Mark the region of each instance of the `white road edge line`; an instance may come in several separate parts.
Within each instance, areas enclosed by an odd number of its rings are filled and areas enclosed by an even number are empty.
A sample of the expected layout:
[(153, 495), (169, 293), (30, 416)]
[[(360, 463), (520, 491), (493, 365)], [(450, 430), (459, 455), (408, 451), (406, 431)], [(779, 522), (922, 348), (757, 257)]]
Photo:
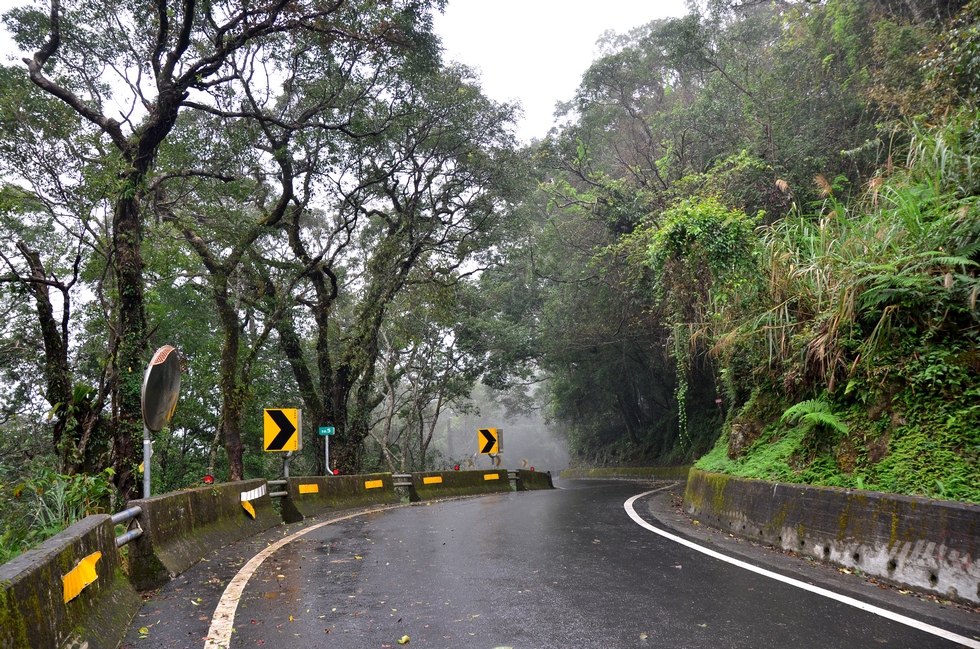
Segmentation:
[(279, 549), (290, 542), (324, 526), (360, 516), (398, 508), (407, 505), (394, 505), (394, 506), (364, 511), (328, 520), (309, 526), (266, 547), (245, 564), (230, 582), (224, 591), (213, 614), (210, 627), (204, 645), (204, 649), (229, 649), (238, 603), (250, 578), (267, 558)]
[(717, 559), (769, 578), (836, 601), (934, 635), (960, 644), (973, 649), (980, 649), (980, 642), (914, 619), (861, 601), (832, 591), (767, 570), (699, 545), (653, 526), (640, 517), (633, 508), (633, 504), (636, 500), (655, 492), (649, 491), (637, 495), (627, 500), (624, 505), (627, 514), (640, 526), (679, 544)]

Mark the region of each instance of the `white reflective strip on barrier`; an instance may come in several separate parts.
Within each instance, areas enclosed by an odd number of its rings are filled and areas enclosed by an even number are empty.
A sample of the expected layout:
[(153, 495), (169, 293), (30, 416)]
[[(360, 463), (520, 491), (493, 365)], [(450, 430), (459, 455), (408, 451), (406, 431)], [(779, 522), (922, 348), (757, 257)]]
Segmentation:
[(266, 494), (267, 489), (265, 483), (263, 485), (255, 489), (245, 492), (241, 492), (241, 502), (250, 501), (263, 496)]

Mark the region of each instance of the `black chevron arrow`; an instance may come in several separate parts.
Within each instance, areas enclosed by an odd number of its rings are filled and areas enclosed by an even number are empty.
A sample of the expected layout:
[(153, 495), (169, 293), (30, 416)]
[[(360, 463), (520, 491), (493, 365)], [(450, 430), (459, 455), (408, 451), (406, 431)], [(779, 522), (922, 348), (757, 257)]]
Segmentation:
[(295, 427), (282, 410), (267, 410), (270, 417), (279, 427), (280, 431), (271, 442), (267, 448), (268, 451), (281, 451), (296, 431)]
[(490, 453), (493, 447), (496, 445), (497, 441), (493, 434), (492, 435), (489, 429), (480, 429), (479, 433), (480, 432), (486, 440), (486, 443), (480, 453), (486, 454)]

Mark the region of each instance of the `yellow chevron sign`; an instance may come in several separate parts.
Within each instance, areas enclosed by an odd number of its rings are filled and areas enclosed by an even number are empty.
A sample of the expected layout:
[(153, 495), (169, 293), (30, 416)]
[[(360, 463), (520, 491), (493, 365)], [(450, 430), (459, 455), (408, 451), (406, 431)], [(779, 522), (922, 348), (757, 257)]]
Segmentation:
[(481, 454), (488, 454), (493, 455), (501, 452), (501, 430), (494, 428), (479, 429), (478, 436), (478, 444)]
[(266, 452), (273, 452), (302, 451), (302, 424), (301, 411), (297, 409), (264, 409), (263, 420), (264, 443), (263, 447)]

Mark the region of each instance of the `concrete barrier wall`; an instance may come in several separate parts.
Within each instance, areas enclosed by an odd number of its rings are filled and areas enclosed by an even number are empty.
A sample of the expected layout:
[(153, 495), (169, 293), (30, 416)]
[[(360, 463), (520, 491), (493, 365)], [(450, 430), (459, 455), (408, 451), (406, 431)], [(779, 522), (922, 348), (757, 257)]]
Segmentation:
[(412, 473), (412, 480), (411, 497), (412, 501), (434, 499), (446, 497), (511, 491), (507, 469), (496, 469), (494, 470), (476, 470)]
[(282, 514), (284, 522), (291, 523), (332, 511), (381, 504), (396, 504), (402, 500), (393, 487), (392, 474), (388, 473), (344, 476), (310, 477), (288, 478), (286, 490), (290, 495), (282, 500)]
[[(130, 502), (130, 506), (141, 506), (144, 512), (130, 524), (131, 528), (138, 526), (143, 529), (143, 536), (129, 544), (130, 579), (139, 590), (158, 587), (196, 563), (212, 550), (248, 537), (282, 523), (272, 506), (264, 478), (192, 489)], [(254, 518), (244, 505), (247, 500), (254, 513)]]
[(517, 477), (517, 490), (521, 491), (545, 489), (554, 489), (551, 473), (533, 471), (520, 469), (516, 471)]
[(949, 599), (978, 604), (980, 599), (980, 507), (969, 504), (863, 491), (766, 482), (704, 472), (692, 468), (688, 479), (684, 507), (690, 515), (737, 535), (761, 541), (823, 561), (860, 571), (892, 583), (934, 593)]
[(575, 468), (562, 470), (558, 476), (562, 479), (648, 479), (681, 480), (686, 479), (691, 468), (690, 465), (670, 467), (609, 467), (588, 469), (584, 468)]
[[(114, 525), (108, 515), (92, 515), (76, 523), (32, 550), (0, 566), (0, 647), (7, 649), (59, 649), (65, 647), (86, 647), (90, 649), (115, 649), (124, 637), (131, 621), (141, 606), (141, 599), (120, 568), (120, 559), (115, 543)], [(65, 603), (66, 587), (64, 580), (67, 574), (69, 595), (73, 586), (82, 590), (72, 599)], [(93, 568), (87, 576), (79, 565), (86, 557), (92, 557), (84, 564)], [(91, 556), (101, 552), (100, 558)]]

